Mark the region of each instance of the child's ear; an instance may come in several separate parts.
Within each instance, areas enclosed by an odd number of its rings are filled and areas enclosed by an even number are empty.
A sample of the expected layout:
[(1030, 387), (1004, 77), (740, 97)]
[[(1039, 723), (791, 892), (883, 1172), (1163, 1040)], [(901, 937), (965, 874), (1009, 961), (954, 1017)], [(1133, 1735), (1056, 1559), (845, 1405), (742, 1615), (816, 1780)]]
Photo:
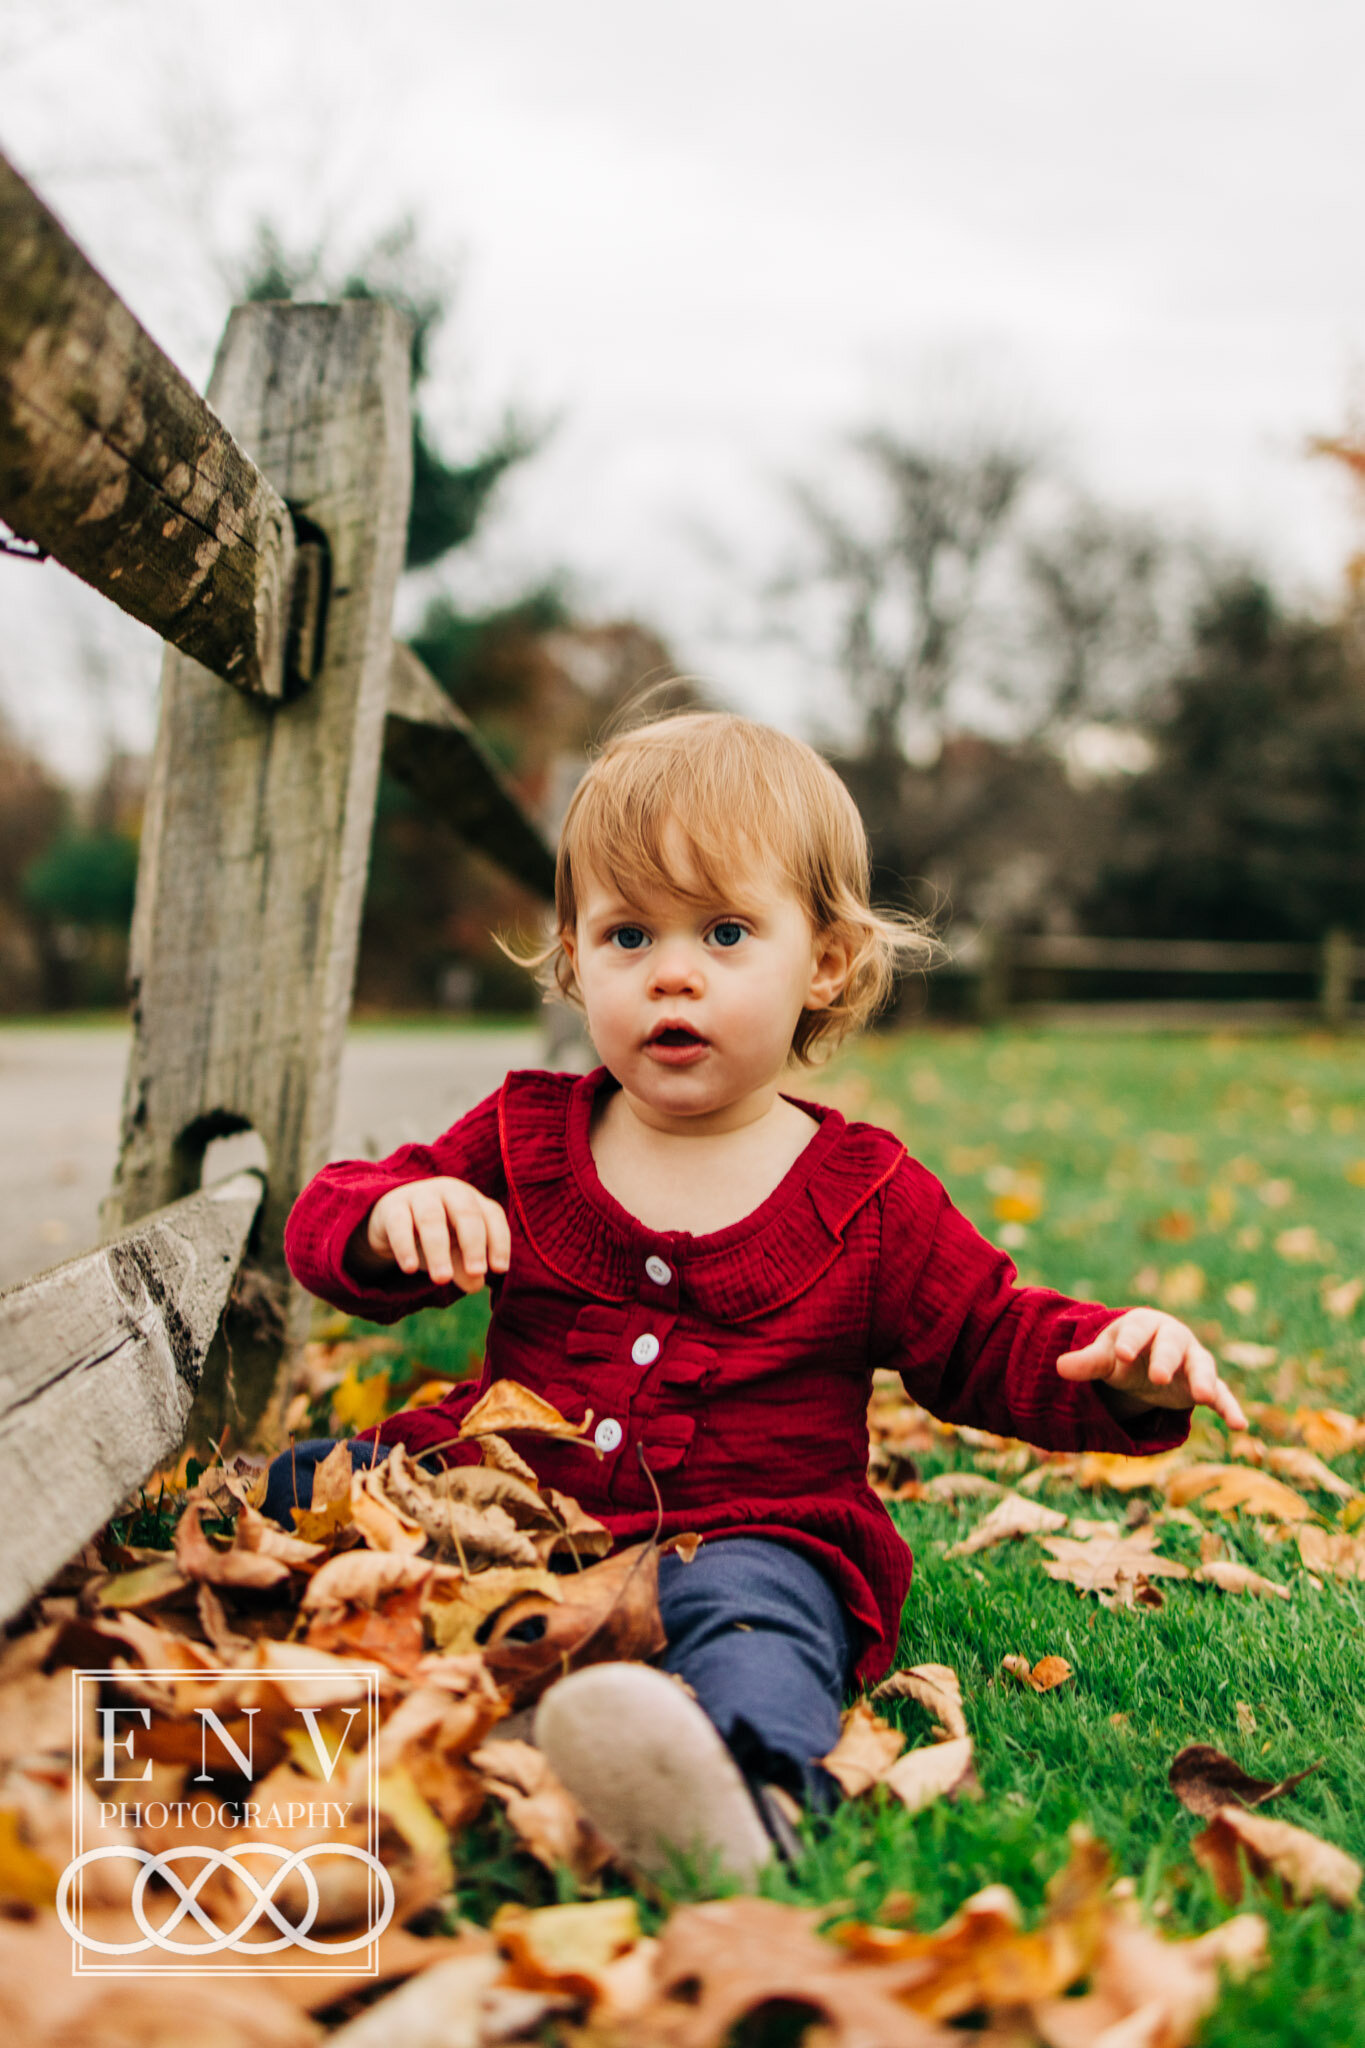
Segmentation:
[(853, 965), (853, 947), (849, 940), (831, 931), (817, 936), (814, 948), (814, 963), (805, 1008), (824, 1008), (834, 1002), (846, 986)]

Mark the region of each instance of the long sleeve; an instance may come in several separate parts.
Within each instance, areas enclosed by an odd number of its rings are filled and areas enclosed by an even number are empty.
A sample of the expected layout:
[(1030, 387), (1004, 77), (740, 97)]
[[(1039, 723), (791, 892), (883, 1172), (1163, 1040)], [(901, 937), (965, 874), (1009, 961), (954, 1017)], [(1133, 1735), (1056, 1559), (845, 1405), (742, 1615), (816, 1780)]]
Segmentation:
[(1069, 1298), (1045, 1288), (1019, 1286), (1013, 1261), (979, 1234), (930, 1173), (907, 1157), (886, 1187), (878, 1284), (873, 1323), (873, 1365), (898, 1370), (911, 1397), (942, 1420), (975, 1426), (1055, 1450), (1093, 1449), (1138, 1455), (1174, 1447), (1189, 1434), (1188, 1412), (1154, 1409), (1121, 1421), (1093, 1383), (1064, 1381), (1055, 1370), (1057, 1357), (1088, 1342), (1122, 1311)]
[(506, 1185), (498, 1129), (499, 1092), (492, 1093), (430, 1144), (407, 1144), (379, 1162), (344, 1160), (327, 1165), (304, 1189), (291, 1211), (285, 1231), (285, 1254), (291, 1272), (308, 1291), (344, 1311), (373, 1322), (390, 1323), (420, 1308), (449, 1306), (463, 1292), (453, 1284), (436, 1286), (424, 1272), (408, 1277), (396, 1267), (378, 1278), (354, 1272), (346, 1262), (346, 1249), (354, 1232), (384, 1193), (407, 1182), (443, 1175), (464, 1180), (492, 1199), (506, 1203)]

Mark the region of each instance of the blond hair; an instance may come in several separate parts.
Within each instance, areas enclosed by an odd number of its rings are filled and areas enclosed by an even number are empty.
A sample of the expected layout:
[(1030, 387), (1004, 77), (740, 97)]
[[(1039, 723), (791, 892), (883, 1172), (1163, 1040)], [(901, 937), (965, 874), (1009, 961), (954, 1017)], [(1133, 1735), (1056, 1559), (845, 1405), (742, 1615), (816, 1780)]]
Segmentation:
[[(898, 968), (927, 965), (935, 948), (926, 921), (906, 911), (874, 909), (870, 904), (871, 862), (865, 828), (853, 798), (834, 770), (812, 747), (774, 728), (726, 712), (682, 710), (618, 730), (601, 745), (568, 805), (557, 851), (553, 939), (535, 951), (520, 952), (495, 934), (503, 954), (533, 972), (546, 997), (584, 1008), (562, 937), (576, 931), (579, 907), (577, 880), (585, 871), (631, 898), (642, 887), (696, 906), (734, 894), (737, 865), (769, 863), (803, 905), (816, 936), (848, 942), (852, 965), (842, 990), (827, 1008), (802, 1011), (794, 1032), (790, 1057), (809, 1067), (818, 1046), (826, 1058), (848, 1034), (862, 1028), (890, 997)], [(701, 888), (682, 888), (667, 854), (666, 837), (673, 824), (680, 828)]]

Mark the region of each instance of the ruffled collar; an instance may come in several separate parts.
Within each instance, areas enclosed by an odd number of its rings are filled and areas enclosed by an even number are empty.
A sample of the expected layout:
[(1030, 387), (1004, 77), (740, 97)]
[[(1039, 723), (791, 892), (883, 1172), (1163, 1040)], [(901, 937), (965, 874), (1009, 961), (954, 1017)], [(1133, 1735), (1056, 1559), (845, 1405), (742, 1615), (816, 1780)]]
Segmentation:
[(585, 1076), (521, 1069), (508, 1074), (499, 1095), (499, 1131), (510, 1200), (538, 1255), (557, 1276), (600, 1301), (636, 1300), (643, 1261), (652, 1251), (667, 1261), (678, 1275), (680, 1302), (711, 1319), (735, 1321), (776, 1309), (807, 1290), (839, 1255), (847, 1223), (893, 1173), (906, 1151), (898, 1139), (872, 1125), (847, 1122), (838, 1109), (784, 1093), (785, 1098), (814, 1117), (819, 1127), (778, 1185), (753, 1213), (714, 1233), (652, 1230), (634, 1217), (603, 1187), (588, 1144), (591, 1119), (599, 1088), (618, 1085), (603, 1065)]

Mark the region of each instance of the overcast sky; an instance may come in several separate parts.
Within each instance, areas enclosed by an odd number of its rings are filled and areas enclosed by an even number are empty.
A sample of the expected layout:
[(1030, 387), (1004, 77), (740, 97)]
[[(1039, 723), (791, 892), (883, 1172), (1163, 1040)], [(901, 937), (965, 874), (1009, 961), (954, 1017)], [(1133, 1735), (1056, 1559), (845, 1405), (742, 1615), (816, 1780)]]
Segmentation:
[[(784, 476), (819, 474), (845, 430), (875, 415), (908, 424), (947, 405), (1021, 421), (1099, 494), (1257, 550), (1296, 594), (1331, 594), (1354, 536), (1348, 495), (1329, 466), (1304, 459), (1306, 437), (1342, 423), (1365, 346), (1365, 265), (1360, 260), (1365, 9), (1342, 0), (1143, 0), (1122, 9), (1066, 0), (231, 0), (0, 0), (0, 146), (35, 183), (153, 334), (201, 387), (228, 304), (226, 274), (264, 212), (300, 243), (327, 234), (341, 257), (409, 208), (433, 254), (458, 265), (462, 285), (432, 401), (451, 453), (468, 453), (507, 403), (559, 422), (546, 450), (511, 481), (485, 536), (458, 572), (463, 595), (486, 598), (565, 569), (587, 614), (641, 616), (739, 707), (801, 730), (819, 695), (776, 654), (746, 645), (754, 585), (785, 547)], [(136, 743), (151, 730), (157, 646), (57, 571), (0, 560), (0, 700), (27, 736), (72, 770), (88, 762), (99, 717)]]

